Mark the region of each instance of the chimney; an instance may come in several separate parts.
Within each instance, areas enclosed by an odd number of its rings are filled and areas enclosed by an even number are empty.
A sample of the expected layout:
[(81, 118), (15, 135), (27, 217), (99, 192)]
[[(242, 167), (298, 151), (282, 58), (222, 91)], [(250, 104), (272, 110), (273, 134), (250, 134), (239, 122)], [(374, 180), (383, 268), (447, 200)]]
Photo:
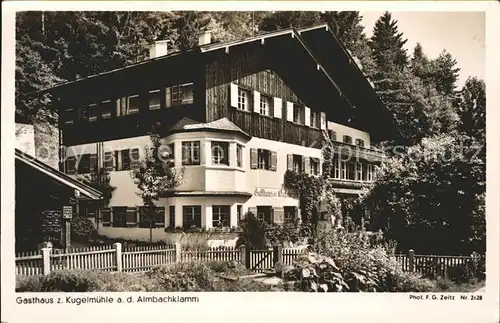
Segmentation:
[(198, 45), (201, 46), (206, 45), (211, 43), (211, 32), (209, 31), (204, 31), (198, 35)]
[(150, 44), (149, 53), (150, 59), (159, 57), (164, 56), (168, 54), (168, 50), (167, 45), (169, 41), (167, 40), (162, 40), (160, 41), (155, 41), (154, 43)]

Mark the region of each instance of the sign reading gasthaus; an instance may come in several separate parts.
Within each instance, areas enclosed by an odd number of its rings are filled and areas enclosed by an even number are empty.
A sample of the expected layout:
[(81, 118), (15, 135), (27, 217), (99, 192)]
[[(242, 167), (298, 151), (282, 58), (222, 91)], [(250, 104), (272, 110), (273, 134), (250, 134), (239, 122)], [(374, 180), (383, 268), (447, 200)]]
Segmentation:
[(297, 192), (288, 190), (283, 187), (278, 189), (276, 188), (255, 188), (254, 192), (254, 196), (259, 197), (273, 197), (294, 198), (298, 198), (298, 196)]

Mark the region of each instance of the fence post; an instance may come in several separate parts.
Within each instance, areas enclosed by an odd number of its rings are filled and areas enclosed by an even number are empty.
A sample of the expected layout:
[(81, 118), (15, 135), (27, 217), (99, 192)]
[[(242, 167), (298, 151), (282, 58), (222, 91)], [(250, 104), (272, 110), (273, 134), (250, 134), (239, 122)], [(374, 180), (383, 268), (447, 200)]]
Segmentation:
[(51, 248), (43, 248), (41, 249), (42, 253), (42, 257), (43, 271), (43, 275), (47, 275), (50, 273), (51, 269), (51, 262), (50, 260)]
[(409, 272), (414, 272), (415, 268), (414, 267), (414, 250), (412, 249), (410, 249), (408, 253), (409, 267)]
[(175, 259), (176, 263), (180, 263), (181, 261), (181, 246), (179, 242), (176, 242), (175, 245), (175, 250), (176, 252), (175, 257), (176, 255)]
[(113, 246), (116, 251), (116, 263), (117, 271), (120, 272), (122, 271), (122, 247), (121, 243), (117, 242), (118, 243), (114, 243)]
[(282, 246), (278, 244), (273, 247), (273, 265), (274, 265), (278, 262), (282, 263), (283, 262), (282, 251)]
[(240, 248), (240, 260), (242, 264), (246, 267), (246, 247), (245, 245), (241, 245)]

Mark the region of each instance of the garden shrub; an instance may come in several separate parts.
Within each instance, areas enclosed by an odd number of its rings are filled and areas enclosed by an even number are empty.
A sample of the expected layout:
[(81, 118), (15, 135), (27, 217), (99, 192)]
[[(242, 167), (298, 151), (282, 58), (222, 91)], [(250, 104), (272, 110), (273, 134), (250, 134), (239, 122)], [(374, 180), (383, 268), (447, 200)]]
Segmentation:
[(56, 270), (45, 276), (35, 276), (18, 279), (19, 285), (16, 291), (45, 292), (86, 292), (98, 290), (98, 279), (95, 278), (97, 274), (91, 271), (77, 270)]
[(388, 249), (384, 243), (378, 239), (374, 239), (373, 234), (361, 231), (353, 233), (349, 233), (342, 230), (328, 230), (320, 233), (313, 249), (316, 253), (332, 258), (345, 282), (349, 287), (349, 291), (371, 291), (390, 292), (419, 291), (430, 290), (433, 283), (419, 276), (403, 272), (393, 255), (393, 249)]
[(215, 273), (207, 263), (195, 262), (191, 262), (187, 263), (181, 263), (162, 266), (153, 269), (147, 273), (148, 277), (158, 282), (164, 291), (212, 291), (214, 282), (216, 277)]

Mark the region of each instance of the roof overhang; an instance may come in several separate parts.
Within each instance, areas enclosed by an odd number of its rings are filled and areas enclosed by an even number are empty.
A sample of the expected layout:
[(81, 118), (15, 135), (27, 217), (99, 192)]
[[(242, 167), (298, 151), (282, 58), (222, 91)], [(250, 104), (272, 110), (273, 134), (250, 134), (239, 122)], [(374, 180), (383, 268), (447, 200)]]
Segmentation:
[(307, 46), (315, 56), (323, 65), (328, 73), (332, 76), (341, 89), (350, 99), (352, 105), (356, 107), (355, 120), (356, 124), (360, 125), (369, 131), (373, 139), (379, 141), (391, 139), (399, 141), (404, 139), (391, 114), (376, 93), (374, 89), (356, 62), (354, 58), (326, 24), (318, 26), (300, 29), (297, 31)]
[(65, 174), (60, 171), (53, 168), (31, 156), (22, 152), (16, 148), (15, 153), (15, 159), (23, 163), (34, 170), (43, 174), (65, 186), (71, 189), (79, 191), (83, 198), (94, 200), (101, 200), (103, 196), (101, 192)]

